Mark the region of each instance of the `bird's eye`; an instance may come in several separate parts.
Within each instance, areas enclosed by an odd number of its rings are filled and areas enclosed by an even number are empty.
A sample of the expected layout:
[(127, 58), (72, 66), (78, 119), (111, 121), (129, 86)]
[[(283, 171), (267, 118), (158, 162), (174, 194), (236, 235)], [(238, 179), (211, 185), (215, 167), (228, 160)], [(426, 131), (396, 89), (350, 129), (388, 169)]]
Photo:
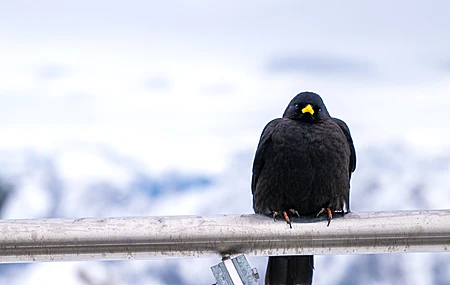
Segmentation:
[(300, 105), (299, 104), (295, 104), (294, 107), (295, 109), (299, 109), (300, 107)]
[(322, 110), (322, 108), (319, 108), (318, 111), (321, 112)]

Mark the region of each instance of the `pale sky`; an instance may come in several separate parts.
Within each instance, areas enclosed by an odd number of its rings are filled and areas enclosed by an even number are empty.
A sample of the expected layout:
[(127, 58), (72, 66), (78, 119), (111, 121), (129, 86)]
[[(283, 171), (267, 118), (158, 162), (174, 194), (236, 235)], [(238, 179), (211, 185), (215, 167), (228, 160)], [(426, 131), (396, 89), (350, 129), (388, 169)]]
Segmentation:
[(265, 124), (282, 113), (289, 100), (296, 94), (305, 90), (317, 91), (323, 97), (331, 114), (347, 121), (357, 141), (362, 145), (375, 139), (394, 139), (420, 145), (450, 145), (450, 137), (441, 135), (450, 120), (447, 110), (450, 105), (450, 40), (448, 36), (450, 1), (395, 1), (362, 2), (358, 1), (297, 2), (249, 1), (75, 1), (10, 1), (0, 3), (0, 129), (3, 134), (0, 147), (7, 149), (24, 147), (49, 150), (69, 142), (101, 143), (141, 158), (155, 168), (186, 167), (220, 169), (229, 153), (241, 149), (253, 149)]

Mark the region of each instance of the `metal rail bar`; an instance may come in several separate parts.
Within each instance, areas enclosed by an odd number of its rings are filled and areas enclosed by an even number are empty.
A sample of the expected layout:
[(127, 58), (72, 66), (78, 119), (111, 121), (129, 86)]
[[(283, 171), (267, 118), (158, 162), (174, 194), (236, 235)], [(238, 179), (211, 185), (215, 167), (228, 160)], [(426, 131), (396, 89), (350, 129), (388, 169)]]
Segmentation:
[(450, 251), (450, 209), (439, 211), (414, 211), (351, 213), (343, 217), (335, 217), (328, 228), (323, 218), (299, 218), (294, 220), (292, 229), (283, 221), (275, 221), (271, 218), (260, 215), (238, 215), (201, 217), (196, 216), (116, 218), (56, 219), (34, 220), (0, 220), (0, 262), (21, 262), (75, 260), (142, 259), (157, 257), (200, 257), (242, 253), (250, 255), (339, 254)]

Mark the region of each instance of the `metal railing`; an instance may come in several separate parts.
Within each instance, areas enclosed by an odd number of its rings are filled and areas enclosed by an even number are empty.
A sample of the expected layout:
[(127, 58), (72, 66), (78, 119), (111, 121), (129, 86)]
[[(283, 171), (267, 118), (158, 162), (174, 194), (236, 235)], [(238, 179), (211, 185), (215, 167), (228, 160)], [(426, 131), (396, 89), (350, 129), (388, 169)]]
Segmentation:
[(197, 257), (241, 254), (266, 256), (271, 255), (312, 254), (352, 254), (375, 253), (450, 251), (450, 209), (439, 211), (414, 211), (351, 213), (343, 217), (335, 217), (328, 228), (325, 219), (317, 218), (299, 218), (294, 220), (291, 230), (284, 220), (275, 221), (271, 218), (259, 215), (231, 215), (202, 217), (196, 216), (151, 217), (24, 220), (0, 220), (0, 262), (21, 262), (75, 260), (141, 259), (156, 257)]

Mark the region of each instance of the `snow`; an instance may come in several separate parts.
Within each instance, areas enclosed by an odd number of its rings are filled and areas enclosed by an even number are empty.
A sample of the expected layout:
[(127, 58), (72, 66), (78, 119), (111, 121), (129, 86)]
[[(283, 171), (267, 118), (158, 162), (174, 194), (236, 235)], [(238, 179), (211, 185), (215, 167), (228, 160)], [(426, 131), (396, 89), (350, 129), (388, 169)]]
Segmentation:
[[(439, 1), (433, 4), (380, 2), (357, 5), (332, 4), (326, 9), (314, 2), (273, 5), (269, 1), (190, 4), (137, 1), (128, 4), (79, 1), (65, 5), (49, 0), (38, 4), (0, 3), (0, 26), (9, 28), (0, 30), (0, 182), (13, 186), (1, 212), (2, 218), (86, 217), (168, 215), (215, 215), (253, 212), (250, 182), (253, 156), (262, 130), (267, 122), (281, 115), (290, 99), (300, 91), (311, 90), (322, 95), (331, 114), (345, 120), (351, 128), (358, 155), (357, 170), (352, 179), (351, 206), (353, 211), (448, 209), (450, 198), (450, 134), (448, 124), (450, 120), (450, 74), (448, 69), (450, 42), (446, 35), (449, 24), (447, 1)], [(0, 284), (210, 284), (214, 281), (209, 267), (218, 263), (217, 258), (141, 261), (13, 264), (0, 266)], [(315, 278), (317, 284), (450, 284), (450, 270), (445, 254), (416, 254), (317, 256)], [(265, 258), (250, 257), (250, 262), (264, 275)]]
[[(134, 189), (131, 185), (146, 168), (130, 159), (127, 163), (115, 161), (110, 152), (95, 151), (96, 148), (60, 148), (51, 158), (34, 153), (35, 166), (17, 175), (22, 178), (16, 182), (14, 194), (7, 201), (3, 214), (4, 218), (37, 218), (53, 216), (62, 217), (164, 215), (206, 215), (252, 213), (250, 183), (250, 172), (253, 155), (253, 150), (237, 153), (230, 158), (225, 170), (207, 183), (196, 184), (183, 190), (181, 186), (196, 174), (177, 175), (169, 174), (168, 178), (178, 177), (182, 182), (171, 187), (159, 194), (144, 191), (143, 185)], [(352, 183), (351, 202), (353, 211), (407, 210), (445, 208), (450, 198), (448, 194), (448, 171), (450, 164), (450, 155), (429, 155), (416, 153), (407, 144), (388, 144), (365, 147), (358, 150), (359, 164)], [(23, 265), (20, 276), (10, 270), (0, 276), (10, 284), (29, 284), (33, 279), (50, 284), (59, 278), (48, 273), (56, 270), (66, 284), (86, 284), (86, 278), (103, 282), (116, 282), (120, 284), (188, 284), (208, 284), (213, 282), (209, 267), (220, 261), (216, 259), (195, 259), (74, 263), (70, 262)], [(333, 282), (340, 284), (350, 284), (345, 281), (350, 275), (356, 284), (388, 284), (396, 280), (401, 284), (425, 284), (442, 265), (438, 261), (443, 254), (394, 254), (390, 255), (334, 256), (317, 256), (315, 279), (318, 284)], [(265, 270), (264, 258), (251, 258), (252, 265), (257, 266), (262, 276)], [(22, 165), (16, 161), (21, 156), (11, 155), (6, 163), (4, 152), (1, 165)], [(151, 184), (160, 180), (162, 185), (169, 185), (163, 175), (157, 175), (154, 180), (144, 180)], [(61, 185), (56, 191), (48, 188), (56, 179)], [(444, 284), (450, 280), (443, 274), (438, 284)], [(116, 175), (121, 166), (128, 179), (121, 175)], [(85, 171), (93, 166), (94, 172)], [(64, 169), (74, 169), (73, 173)], [(75, 153), (78, 159), (72, 158)], [(152, 176), (148, 170), (148, 178)], [(52, 212), (47, 209), (57, 209)]]

